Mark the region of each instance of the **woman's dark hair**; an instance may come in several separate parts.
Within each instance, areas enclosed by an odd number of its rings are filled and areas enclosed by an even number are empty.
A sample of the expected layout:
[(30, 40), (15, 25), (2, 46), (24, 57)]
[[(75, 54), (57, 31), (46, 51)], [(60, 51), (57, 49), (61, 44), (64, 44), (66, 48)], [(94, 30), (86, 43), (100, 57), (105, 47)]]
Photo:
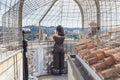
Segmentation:
[(56, 29), (56, 30), (58, 33), (58, 35), (62, 36), (66, 35), (64, 33), (63, 27), (60, 25), (58, 25)]

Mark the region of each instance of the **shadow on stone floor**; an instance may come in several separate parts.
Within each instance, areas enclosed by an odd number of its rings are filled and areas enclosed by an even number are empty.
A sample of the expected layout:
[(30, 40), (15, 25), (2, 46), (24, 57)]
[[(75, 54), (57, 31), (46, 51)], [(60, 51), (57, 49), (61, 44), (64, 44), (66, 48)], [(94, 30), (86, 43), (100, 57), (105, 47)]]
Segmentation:
[(58, 76), (49, 75), (47, 76), (41, 76), (40, 75), (39, 80), (68, 80), (68, 79), (67, 75), (62, 74), (64, 75)]

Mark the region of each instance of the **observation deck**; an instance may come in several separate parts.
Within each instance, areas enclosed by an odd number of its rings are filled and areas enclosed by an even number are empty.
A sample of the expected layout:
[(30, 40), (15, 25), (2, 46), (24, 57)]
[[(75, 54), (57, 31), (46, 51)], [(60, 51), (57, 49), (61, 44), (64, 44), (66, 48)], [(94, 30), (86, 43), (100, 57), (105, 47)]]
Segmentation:
[[(29, 80), (120, 80), (120, 23), (120, 0), (1, 0), (0, 3), (0, 80), (23, 80), (24, 76), (24, 68), (28, 68)], [(52, 60), (52, 55), (51, 55), (54, 42), (52, 41), (54, 32), (55, 33), (57, 25), (63, 25), (66, 35), (66, 39), (64, 43), (65, 53), (65, 59), (67, 72), (61, 76), (55, 76), (48, 74), (48, 66)], [(28, 43), (26, 55), (24, 54), (23, 43), (24, 38)], [(26, 56), (28, 64), (27, 66), (24, 66), (24, 56)], [(23, 34), (24, 30), (32, 31), (29, 33)], [(98, 68), (98, 64), (103, 64), (102, 68)], [(102, 51), (100, 54), (93, 53), (96, 51)], [(107, 62), (111, 64), (103, 63), (106, 61), (111, 59), (112, 60)], [(94, 59), (92, 63), (92, 59)], [(105, 73), (109, 72), (109, 74)], [(101, 58), (97, 57), (100, 56)]]

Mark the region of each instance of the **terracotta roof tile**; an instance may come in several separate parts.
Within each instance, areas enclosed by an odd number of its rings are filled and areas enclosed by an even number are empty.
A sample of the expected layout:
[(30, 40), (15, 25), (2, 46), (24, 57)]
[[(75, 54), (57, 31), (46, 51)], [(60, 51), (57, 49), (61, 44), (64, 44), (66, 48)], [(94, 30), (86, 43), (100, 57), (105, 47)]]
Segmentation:
[(106, 80), (114, 80), (112, 79), (116, 80), (120, 80), (119, 75), (120, 77), (120, 54), (119, 50), (120, 52), (120, 47), (119, 47), (112, 49), (111, 49), (107, 47), (102, 49), (96, 50), (91, 51), (91, 50), (86, 47), (86, 49), (80, 49), (78, 53), (79, 53), (80, 57), (82, 57), (83, 60), (89, 64), (89, 65), (96, 73), (97, 74), (102, 78), (104, 78)]

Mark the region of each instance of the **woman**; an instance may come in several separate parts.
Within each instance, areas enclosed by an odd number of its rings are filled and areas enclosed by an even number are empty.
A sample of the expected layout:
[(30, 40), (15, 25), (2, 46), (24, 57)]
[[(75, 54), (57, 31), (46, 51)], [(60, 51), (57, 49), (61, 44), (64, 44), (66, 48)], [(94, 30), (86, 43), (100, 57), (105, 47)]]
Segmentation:
[(53, 37), (53, 38), (55, 42), (53, 49), (53, 68), (54, 68), (56, 72), (55, 73), (63, 74), (62, 73), (63, 68), (64, 70), (64, 49), (63, 44), (65, 37), (64, 31), (62, 26), (61, 25), (57, 26), (56, 31), (56, 32)]
[(88, 25), (90, 25), (90, 33), (88, 34), (88, 38), (90, 38), (97, 34), (97, 24), (94, 22), (92, 22)]

